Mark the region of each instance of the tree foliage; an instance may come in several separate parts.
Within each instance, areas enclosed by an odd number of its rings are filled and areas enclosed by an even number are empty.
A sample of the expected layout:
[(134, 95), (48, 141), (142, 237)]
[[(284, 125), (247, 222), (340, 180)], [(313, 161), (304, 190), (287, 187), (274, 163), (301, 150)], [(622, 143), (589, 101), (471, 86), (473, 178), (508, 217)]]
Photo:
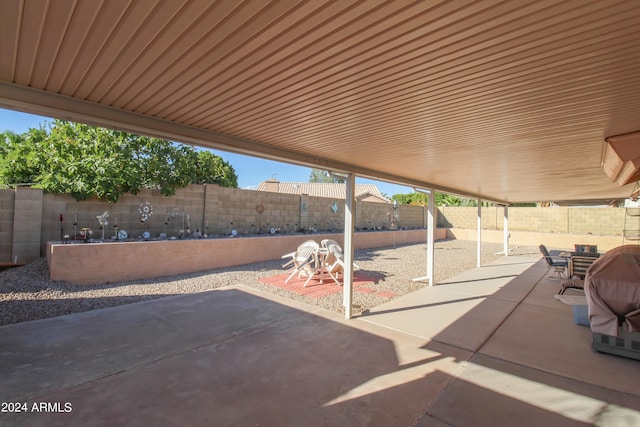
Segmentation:
[[(436, 192), (434, 197), (436, 206), (458, 206), (477, 207), (477, 199), (465, 198), (443, 193)], [(415, 192), (414, 193), (402, 194), (396, 194), (391, 197), (392, 200), (396, 200), (400, 204), (423, 206), (428, 206), (428, 194)], [(509, 205), (512, 207), (535, 207), (537, 203), (518, 203)], [(482, 202), (482, 206), (488, 206), (491, 202)]]
[(311, 169), (309, 180), (310, 183), (345, 183), (345, 178), (339, 175), (330, 173), (326, 171), (319, 169)]
[[(477, 206), (477, 201), (472, 199), (468, 199), (448, 194), (436, 192), (434, 196), (436, 206)], [(416, 192), (412, 193), (404, 194), (396, 194), (392, 196), (392, 200), (396, 200), (400, 204), (423, 206), (428, 206), (428, 194)]]
[(218, 156), (206, 151), (196, 151), (193, 147), (164, 140), (59, 120), (55, 120), (49, 128), (32, 129), (21, 135), (10, 132), (0, 133), (0, 183), (5, 185), (22, 184), (31, 184), (48, 192), (70, 193), (79, 201), (95, 196), (115, 203), (123, 193), (136, 194), (142, 188), (158, 188), (163, 195), (174, 195), (176, 189), (192, 183), (213, 183), (229, 187), (237, 187), (237, 176), (233, 167)]
[(220, 157), (208, 151), (199, 151), (197, 157), (195, 170), (196, 174), (192, 183), (199, 184), (217, 184), (225, 187), (238, 188), (238, 178), (233, 167), (227, 162)]
[(0, 181), (5, 184), (12, 183), (19, 183), (28, 184), (37, 182), (37, 171), (40, 160), (35, 149), (47, 135), (45, 129), (31, 129), (23, 134), (18, 134), (8, 131), (0, 134)]

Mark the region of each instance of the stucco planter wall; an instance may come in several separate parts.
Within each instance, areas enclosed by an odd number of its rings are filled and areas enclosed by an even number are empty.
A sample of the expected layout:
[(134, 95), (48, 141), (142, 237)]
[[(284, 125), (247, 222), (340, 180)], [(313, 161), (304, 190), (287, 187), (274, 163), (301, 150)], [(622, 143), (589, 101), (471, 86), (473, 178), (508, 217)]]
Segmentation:
[[(300, 243), (311, 238), (319, 242), (323, 239), (330, 238), (342, 243), (343, 234), (322, 234), (300, 235), (249, 237), (190, 240), (178, 240), (64, 244), (48, 242), (47, 247), (47, 259), (49, 264), (51, 279), (86, 285), (99, 284), (166, 276), (279, 259), (282, 255), (293, 251)], [(408, 243), (426, 242), (426, 230), (404, 230), (381, 232), (359, 232), (354, 235), (354, 247), (359, 248), (382, 247)], [(436, 232), (436, 239), (444, 239), (447, 231), (439, 228)]]

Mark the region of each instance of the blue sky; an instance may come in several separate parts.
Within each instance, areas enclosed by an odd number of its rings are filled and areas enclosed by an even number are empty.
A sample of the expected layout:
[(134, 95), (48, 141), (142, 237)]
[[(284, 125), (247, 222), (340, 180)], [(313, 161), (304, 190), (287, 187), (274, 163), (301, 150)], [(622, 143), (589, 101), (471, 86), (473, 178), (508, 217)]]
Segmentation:
[[(261, 182), (272, 177), (278, 180), (288, 182), (308, 182), (311, 169), (294, 165), (216, 150), (211, 150), (233, 166), (239, 179), (239, 187), (250, 189), (255, 188)], [(30, 128), (36, 128), (47, 121), (52, 121), (51, 118), (4, 109), (0, 109), (0, 132), (7, 130), (22, 134)], [(357, 178), (356, 183), (371, 183), (376, 184), (382, 193), (388, 196), (400, 193), (408, 193), (413, 192), (411, 188), (379, 181)]]

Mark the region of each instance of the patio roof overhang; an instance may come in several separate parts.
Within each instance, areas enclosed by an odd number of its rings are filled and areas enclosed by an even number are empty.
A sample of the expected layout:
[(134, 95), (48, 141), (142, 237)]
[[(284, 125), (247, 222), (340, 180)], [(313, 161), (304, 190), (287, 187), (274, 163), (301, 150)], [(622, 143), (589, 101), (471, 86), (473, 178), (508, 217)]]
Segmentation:
[(601, 169), (606, 138), (640, 130), (640, 84), (637, 77), (640, 64), (640, 9), (635, 1), (514, 1), (498, 2), (256, 1), (238, 2), (176, 1), (155, 3), (119, 0), (94, 2), (6, 0), (0, 23), (0, 106), (40, 114), (126, 130), (204, 146), (438, 190), (503, 203), (550, 201), (571, 203), (604, 202), (627, 197), (632, 189), (612, 181)]

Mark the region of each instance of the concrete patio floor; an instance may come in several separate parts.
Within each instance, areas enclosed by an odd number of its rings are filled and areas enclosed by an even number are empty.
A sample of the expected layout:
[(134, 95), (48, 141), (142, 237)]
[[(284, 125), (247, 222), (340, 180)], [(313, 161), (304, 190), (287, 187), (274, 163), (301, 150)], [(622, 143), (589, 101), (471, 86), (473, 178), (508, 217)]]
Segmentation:
[[(529, 426), (640, 425), (640, 362), (591, 351), (590, 328), (574, 324), (571, 308), (552, 298), (559, 288), (539, 258), (507, 257), (487, 266), (467, 271), (441, 284), (392, 300), (357, 319), (346, 321), (341, 315), (238, 285), (204, 293), (170, 297), (106, 309), (0, 327), (0, 400), (3, 404), (0, 425), (54, 426), (58, 425), (193, 426), (335, 426)], [(18, 404), (26, 412), (6, 413)]]

